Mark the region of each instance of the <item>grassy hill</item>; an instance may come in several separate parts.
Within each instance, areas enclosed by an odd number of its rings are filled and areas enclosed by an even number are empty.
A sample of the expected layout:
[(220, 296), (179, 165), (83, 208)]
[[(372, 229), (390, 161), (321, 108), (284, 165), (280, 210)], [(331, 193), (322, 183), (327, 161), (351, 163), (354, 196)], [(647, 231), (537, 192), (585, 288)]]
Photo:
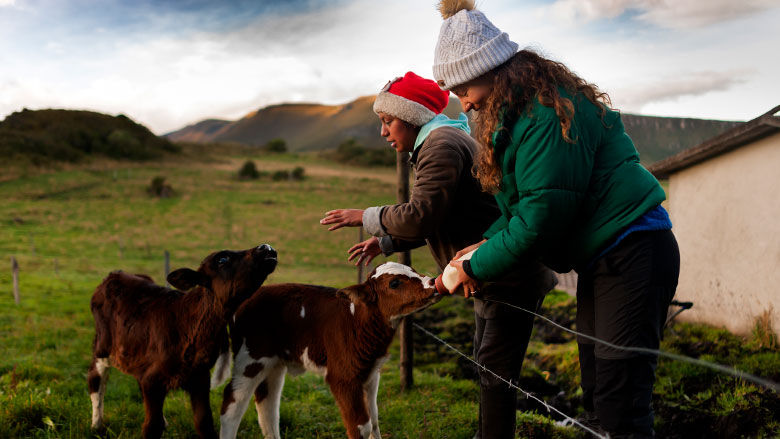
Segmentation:
[(177, 152), (179, 148), (167, 139), (156, 136), (144, 126), (136, 123), (124, 115), (112, 116), (95, 112), (52, 109), (32, 111), (25, 109), (7, 116), (0, 124), (0, 158), (13, 162), (19, 161), (40, 164), (54, 161), (77, 162), (91, 156), (100, 156), (117, 159), (145, 160), (158, 158), (167, 152)]
[[(387, 143), (379, 136), (379, 121), (372, 109), (375, 96), (365, 96), (346, 104), (333, 106), (317, 104), (284, 104), (269, 106), (253, 112), (234, 122), (205, 120), (165, 135), (171, 141), (200, 142), (236, 142), (248, 145), (260, 146), (275, 138), (284, 138), (290, 151), (313, 151), (333, 149), (346, 140), (352, 138), (359, 144), (371, 148), (387, 148)], [(445, 113), (454, 117), (459, 111), (460, 107), (457, 99), (451, 99)]]
[[(372, 109), (375, 96), (365, 96), (343, 105), (332, 106), (316, 104), (283, 104), (266, 107), (253, 112), (236, 121), (206, 120), (164, 135), (172, 141), (205, 142), (227, 141), (259, 146), (275, 138), (283, 138), (291, 151), (308, 151), (333, 149), (348, 138), (353, 138), (360, 144), (370, 148), (385, 148), (387, 143), (379, 136), (379, 122)], [(733, 122), (683, 118), (658, 117), (624, 114), (623, 119), (627, 132), (635, 140), (642, 162), (646, 165), (667, 157), (736, 126), (739, 122)], [(460, 107), (458, 100), (452, 97), (445, 113), (452, 117), (458, 114)]]
[(623, 113), (622, 120), (627, 132), (637, 146), (642, 163), (647, 165), (668, 157), (718, 135), (740, 124), (740, 122), (684, 118), (646, 116)]

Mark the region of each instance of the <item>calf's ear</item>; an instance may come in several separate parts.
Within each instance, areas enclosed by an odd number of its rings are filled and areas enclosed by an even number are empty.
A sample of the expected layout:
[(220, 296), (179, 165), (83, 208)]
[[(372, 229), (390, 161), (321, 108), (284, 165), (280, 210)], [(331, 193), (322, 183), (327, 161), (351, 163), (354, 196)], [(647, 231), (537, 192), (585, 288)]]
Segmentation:
[(170, 273), (167, 277), (168, 283), (178, 289), (186, 291), (196, 286), (210, 287), (210, 279), (202, 273), (188, 268), (181, 268)]
[(371, 288), (364, 284), (356, 284), (339, 290), (339, 294), (341, 294), (347, 297), (352, 301), (358, 301), (366, 303), (372, 303), (376, 301), (376, 294)]

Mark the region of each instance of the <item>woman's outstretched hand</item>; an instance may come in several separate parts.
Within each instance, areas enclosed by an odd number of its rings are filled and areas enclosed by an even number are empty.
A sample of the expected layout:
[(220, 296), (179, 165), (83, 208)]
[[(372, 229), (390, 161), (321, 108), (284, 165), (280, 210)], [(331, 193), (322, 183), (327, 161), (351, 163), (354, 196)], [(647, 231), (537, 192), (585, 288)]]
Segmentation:
[(327, 230), (332, 231), (344, 227), (351, 227), (362, 226), (363, 209), (338, 209), (329, 211), (326, 213), (324, 218), (320, 220), (320, 224), (325, 225), (334, 224)]
[(348, 251), (350, 254), (348, 261), (352, 261), (353, 259), (357, 258), (355, 265), (358, 266), (362, 263), (367, 266), (375, 257), (381, 253), (381, 249), (379, 245), (379, 241), (377, 237), (372, 237), (351, 247)]
[(450, 290), (450, 294), (454, 294), (458, 287), (462, 286), (464, 295), (467, 298), (475, 294), (478, 290), (479, 283), (470, 277), (466, 273), (463, 268), (463, 261), (459, 261), (453, 260), (448, 264), (457, 270), (457, 277), (456, 282)]

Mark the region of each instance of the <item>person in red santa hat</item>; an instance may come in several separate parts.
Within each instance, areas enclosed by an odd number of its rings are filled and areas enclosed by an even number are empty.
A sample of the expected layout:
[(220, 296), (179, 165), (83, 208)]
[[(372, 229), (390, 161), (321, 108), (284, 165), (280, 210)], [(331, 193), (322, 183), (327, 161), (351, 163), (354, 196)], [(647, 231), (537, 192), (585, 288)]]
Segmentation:
[[(451, 119), (442, 113), (449, 101), (449, 92), (443, 90), (432, 80), (407, 72), (404, 76), (390, 81), (379, 93), (373, 107), (381, 122), (380, 134), (398, 153), (409, 154), (415, 177), (410, 202), (359, 209), (339, 209), (328, 211), (320, 222), (332, 231), (344, 227), (363, 227), (372, 237), (351, 247), (348, 260), (368, 265), (377, 255), (409, 250), (427, 244), (439, 267), (442, 271), (459, 250), (482, 240), (482, 234), (501, 215), (494, 198), (483, 190), (472, 172), (478, 143), (471, 137), (467, 116), (461, 112), (458, 119)], [(512, 303), (527, 309), (538, 309), (544, 296), (556, 283), (555, 275), (540, 263), (527, 263), (519, 267), (511, 276), (483, 285), (479, 291), (463, 291), (465, 297), (474, 297), (476, 328), (473, 351), (478, 362), (508, 380), (517, 381), (533, 325), (533, 317), (524, 312), (495, 303), (490, 299)], [(480, 379), (480, 428), (476, 437), (487, 429), (514, 432), (517, 394), (515, 390), (506, 385), (498, 386), (490, 379)]]

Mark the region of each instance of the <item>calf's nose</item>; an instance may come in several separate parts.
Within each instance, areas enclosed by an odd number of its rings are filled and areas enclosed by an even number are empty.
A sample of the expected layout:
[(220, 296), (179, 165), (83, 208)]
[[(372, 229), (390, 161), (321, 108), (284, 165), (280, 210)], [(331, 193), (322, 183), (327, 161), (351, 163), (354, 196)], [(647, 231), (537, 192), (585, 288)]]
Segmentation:
[(277, 253), (270, 245), (266, 244), (263, 244), (257, 247), (256, 248), (257, 252), (261, 254), (261, 255), (265, 254), (267, 256), (272, 257), (276, 257)]

